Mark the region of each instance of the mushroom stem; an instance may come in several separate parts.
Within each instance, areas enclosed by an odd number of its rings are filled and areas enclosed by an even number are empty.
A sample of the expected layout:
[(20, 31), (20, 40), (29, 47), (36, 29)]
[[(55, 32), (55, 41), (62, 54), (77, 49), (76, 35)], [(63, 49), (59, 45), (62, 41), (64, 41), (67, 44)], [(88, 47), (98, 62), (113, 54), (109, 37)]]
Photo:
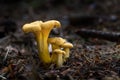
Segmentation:
[(64, 60), (63, 59), (64, 54), (65, 56), (65, 51), (64, 51), (60, 49), (55, 49), (52, 54), (52, 57), (51, 58), (53, 63), (55, 63), (57, 67), (61, 67), (63, 64)]
[(48, 42), (47, 42), (49, 34), (50, 34), (51, 30), (55, 27), (60, 27), (60, 25), (61, 25), (59, 21), (53, 20), (49, 21), (47, 21), (41, 24), (41, 28), (42, 30), (38, 33), (36, 33), (36, 38), (38, 45), (39, 56), (42, 61), (42, 62), (46, 64), (47, 62), (47, 64), (52, 62), (51, 61), (51, 60), (48, 47)]
[(63, 54), (58, 54), (56, 64), (57, 67), (61, 67), (63, 64)]
[(69, 58), (70, 54), (70, 49), (68, 48), (64, 48), (64, 50), (66, 53), (64, 57), (65, 59)]
[(40, 32), (39, 31), (39, 35), (38, 33), (34, 34), (36, 35), (37, 47), (38, 45), (38, 50), (39, 54), (38, 52), (39, 57), (43, 63), (48, 64), (51, 62), (50, 54), (49, 53), (47, 41), (47, 37), (42, 35), (44, 34)]

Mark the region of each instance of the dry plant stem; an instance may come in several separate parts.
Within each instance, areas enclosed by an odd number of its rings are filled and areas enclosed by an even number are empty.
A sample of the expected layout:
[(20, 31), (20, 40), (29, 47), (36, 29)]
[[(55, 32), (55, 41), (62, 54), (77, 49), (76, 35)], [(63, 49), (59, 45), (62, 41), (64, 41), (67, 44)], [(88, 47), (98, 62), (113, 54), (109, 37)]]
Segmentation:
[(7, 78), (2, 75), (0, 75), (0, 78), (2, 78), (2, 80), (7, 80)]
[(8, 49), (3, 60), (4, 62), (6, 60), (9, 53), (10, 49)]

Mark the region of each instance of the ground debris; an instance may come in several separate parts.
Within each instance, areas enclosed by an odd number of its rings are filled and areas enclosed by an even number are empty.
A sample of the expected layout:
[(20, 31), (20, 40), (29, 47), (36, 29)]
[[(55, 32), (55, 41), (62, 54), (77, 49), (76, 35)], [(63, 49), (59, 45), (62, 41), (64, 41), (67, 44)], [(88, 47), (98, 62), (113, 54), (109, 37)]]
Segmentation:
[[(119, 28), (120, 22), (120, 13), (119, 15), (120, 0), (101, 0), (103, 1), (97, 0), (69, 0), (71, 1), (67, 0), (62, 0), (63, 3), (67, 3), (64, 5), (62, 4), (61, 6), (57, 7), (58, 5), (53, 6), (51, 1), (56, 2), (55, 0), (44, 0), (46, 1), (42, 3), (46, 5), (42, 5), (36, 3), (41, 6), (37, 8), (34, 7), (38, 6), (33, 3), (29, 5), (28, 3), (24, 3), (24, 0), (21, 1), (23, 2), (18, 5), (19, 4), (12, 4), (11, 6), (6, 4), (6, 5), (1, 4), (0, 7), (2, 7), (0, 11), (1, 12), (0, 19), (0, 23), (4, 23), (0, 25), (0, 33), (6, 33), (4, 34), (0, 34), (2, 35), (0, 39), (0, 80), (120, 80), (120, 53), (119, 36), (120, 35), (115, 32), (120, 32), (120, 26)], [(53, 30), (53, 31), (50, 36), (59, 36), (59, 35), (64, 38), (71, 42), (74, 46), (71, 50), (69, 59), (64, 63), (62, 67), (58, 68), (56, 68), (54, 64), (50, 65), (51, 66), (47, 68), (43, 66), (43, 65), (40, 61), (38, 55), (37, 46), (35, 41), (35, 37), (31, 34), (23, 34), (23, 31), (21, 31), (21, 27), (26, 23), (36, 20), (42, 20), (44, 21), (54, 19), (60, 20), (63, 26), (62, 25), (62, 30)], [(7, 20), (8, 21), (4, 21), (2, 17), (4, 16), (12, 18), (10, 19), (15, 19), (15, 21), (11, 22)], [(86, 35), (91, 38), (81, 37), (81, 36), (81, 35)], [(79, 31), (84, 32), (85, 32), (86, 29), (87, 34), (83, 33), (80, 33), (79, 32)], [(5, 26), (7, 26), (6, 28), (8, 32), (5, 32)], [(76, 31), (78, 31), (78, 36), (77, 34), (76, 36)], [(29, 2), (33, 1), (34, 2), (35, 1), (31, 0)], [(72, 17), (71, 15), (76, 15)], [(94, 30), (95, 31), (90, 31), (90, 30)], [(102, 34), (102, 38), (101, 40), (101, 36)], [(10, 23), (10, 25), (7, 24)], [(72, 2), (73, 4), (70, 3)], [(11, 8), (6, 8), (9, 7)], [(19, 13), (20, 15), (17, 14)], [(114, 32), (116, 33), (111, 33)], [(94, 36), (96, 37), (91, 37)], [(104, 35), (104, 40), (103, 38)]]

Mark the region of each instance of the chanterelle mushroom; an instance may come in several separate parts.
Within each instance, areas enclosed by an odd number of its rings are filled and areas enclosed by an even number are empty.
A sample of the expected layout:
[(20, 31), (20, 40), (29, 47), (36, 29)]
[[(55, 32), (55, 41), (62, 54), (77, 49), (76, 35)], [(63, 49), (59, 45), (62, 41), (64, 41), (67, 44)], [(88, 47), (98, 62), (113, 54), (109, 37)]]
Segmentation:
[(73, 46), (72, 44), (68, 42), (64, 39), (60, 37), (54, 37), (52, 38), (48, 38), (48, 44), (49, 42), (52, 46), (52, 50), (54, 51), (56, 49), (62, 49), (67, 53), (64, 55), (64, 59), (67, 59), (69, 56), (70, 48), (74, 47)]
[(55, 49), (52, 54), (52, 58), (51, 56), (52, 60), (52, 62), (56, 64), (57, 67), (61, 67), (63, 64), (64, 60), (63, 59), (64, 54), (65, 56), (65, 51), (64, 51), (60, 49)]
[(52, 50), (59, 49), (61, 48), (61, 44), (62, 46), (66, 41), (66, 40), (60, 37), (54, 37), (52, 38), (48, 38), (48, 44), (49, 42), (52, 46)]
[(66, 53), (64, 57), (65, 59), (68, 58), (69, 58), (70, 48), (74, 47), (73, 46), (71, 43), (67, 42), (65, 42), (62, 46), (64, 50)]
[(48, 49), (48, 45), (47, 41), (50, 31), (55, 27), (59, 28), (61, 25), (59, 21), (54, 20), (50, 20), (50, 21), (43, 22), (41, 21), (37, 21), (30, 23), (24, 25), (22, 29), (23, 29), (23, 31), (28, 33), (29, 32), (33, 32), (34, 36), (35, 35), (37, 43), (39, 53), (39, 57), (44, 64), (48, 64), (52, 62), (51, 61), (50, 55)]

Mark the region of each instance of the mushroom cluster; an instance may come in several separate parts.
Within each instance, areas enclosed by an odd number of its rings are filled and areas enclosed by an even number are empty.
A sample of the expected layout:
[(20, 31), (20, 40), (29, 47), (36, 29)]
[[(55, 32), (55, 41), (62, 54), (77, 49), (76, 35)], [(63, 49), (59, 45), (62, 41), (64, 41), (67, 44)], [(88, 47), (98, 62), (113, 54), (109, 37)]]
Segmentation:
[[(59, 67), (61, 67), (64, 61), (66, 61), (66, 60), (69, 56), (69, 49), (73, 47), (73, 45), (72, 44), (68, 42), (64, 39), (60, 37), (58, 37), (48, 38), (50, 33), (53, 28), (60, 28), (61, 25), (59, 21), (55, 20), (50, 20), (45, 22), (41, 21), (37, 21), (23, 25), (22, 30), (26, 33), (32, 32), (35, 36), (37, 42), (38, 52), (39, 52), (38, 54), (41, 61), (41, 63), (42, 61), (44, 65), (54, 63)], [(52, 46), (52, 53), (51, 56), (48, 48), (48, 47), (49, 44), (53, 45)]]
[[(72, 48), (74, 46), (71, 43), (67, 42), (68, 41), (60, 37), (53, 37), (53, 38), (48, 38), (48, 43), (52, 45), (53, 56), (54, 55), (54, 50), (55, 52), (58, 53), (58, 54), (61, 53), (61, 51), (64, 51), (64, 54), (61, 55), (63, 56), (63, 60), (61, 60), (62, 61), (60, 64), (63, 63), (64, 61), (66, 61), (67, 58), (69, 58), (70, 48)], [(52, 58), (52, 62), (54, 62), (54, 58)], [(56, 63), (56, 64), (59, 64), (59, 63)], [(58, 57), (57, 59), (59, 59)], [(58, 49), (59, 49), (59, 52)], [(56, 51), (57, 50), (57, 52)], [(62, 50), (60, 51), (60, 50)]]

